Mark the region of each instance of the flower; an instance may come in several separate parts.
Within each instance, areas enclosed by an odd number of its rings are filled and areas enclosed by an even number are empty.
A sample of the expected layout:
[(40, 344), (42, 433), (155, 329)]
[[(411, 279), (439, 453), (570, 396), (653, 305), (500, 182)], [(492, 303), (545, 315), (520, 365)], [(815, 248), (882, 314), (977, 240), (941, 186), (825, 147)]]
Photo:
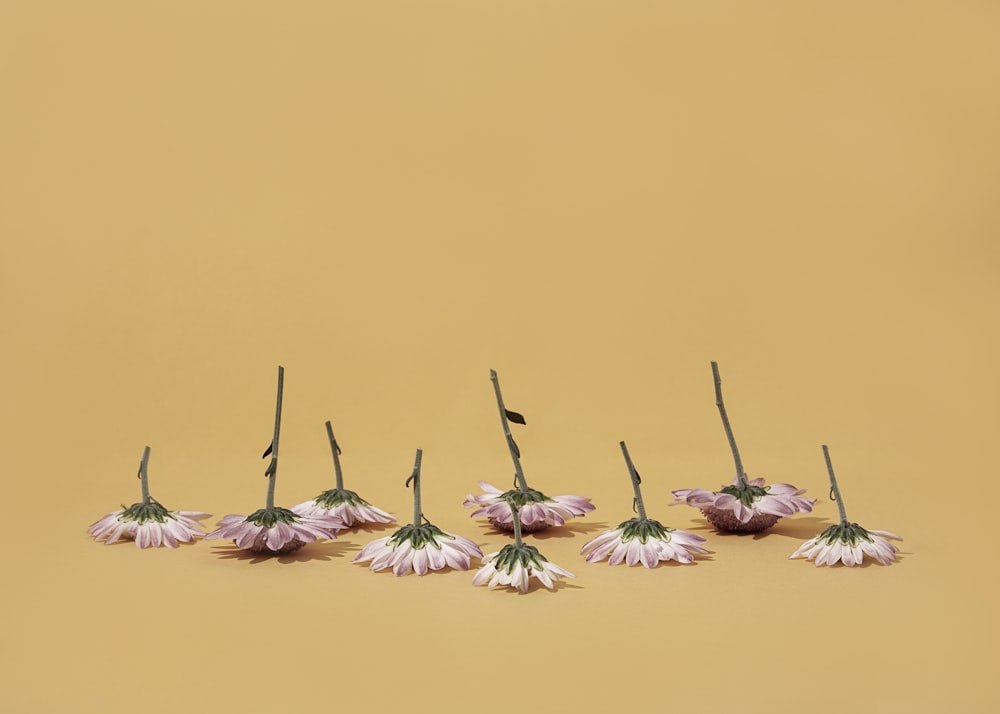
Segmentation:
[(508, 586), (516, 589), (523, 593), (528, 592), (531, 576), (536, 577), (547, 589), (554, 589), (555, 581), (562, 577), (575, 578), (573, 574), (546, 559), (534, 546), (518, 543), (505, 545), (500, 551), (486, 555), (483, 559), (483, 566), (477, 572), (473, 580), (473, 586), (486, 584), (490, 589), (499, 586)]
[(722, 531), (743, 532), (757, 532), (773, 526), (780, 517), (790, 516), (797, 512), (811, 512), (815, 500), (800, 497), (805, 491), (787, 483), (766, 484), (763, 478), (751, 479), (736, 477), (732, 485), (723, 487), (717, 493), (701, 489), (683, 489), (672, 491), (676, 500), (672, 505), (687, 505), (699, 508), (713, 526)]
[(378, 539), (366, 545), (352, 562), (359, 563), (370, 562), (369, 568), (375, 572), (391, 567), (395, 576), (404, 576), (414, 572), (418, 575), (424, 575), (430, 570), (440, 570), (447, 567), (457, 570), (469, 570), (471, 556), (482, 557), (482, 552), (476, 544), (467, 538), (443, 531), (429, 522), (420, 525), (410, 524), (398, 530), (390, 536)]
[(829, 527), (819, 535), (805, 542), (789, 557), (813, 560), (816, 566), (833, 565), (840, 562), (849, 567), (861, 564), (865, 555), (876, 560), (883, 565), (889, 565), (895, 558), (898, 548), (888, 540), (902, 540), (898, 535), (885, 531), (865, 529), (856, 523), (843, 522)]
[(335, 488), (324, 492), (313, 499), (293, 506), (291, 510), (300, 515), (328, 515), (338, 519), (341, 523), (340, 529), (344, 529), (369, 522), (382, 523), (392, 523), (396, 518), (391, 514), (370, 504), (353, 491)]
[(614, 529), (603, 532), (585, 544), (581, 550), (588, 562), (597, 562), (608, 558), (609, 565), (617, 565), (624, 561), (629, 567), (641, 563), (648, 568), (654, 568), (661, 561), (675, 560), (687, 564), (693, 561), (693, 554), (705, 554), (710, 552), (700, 545), (706, 541), (704, 536), (667, 527), (655, 520), (636, 518), (624, 522)]
[(284, 508), (273, 507), (260, 509), (248, 516), (236, 515), (227, 515), (218, 524), (218, 528), (207, 535), (204, 539), (232, 539), (237, 547), (258, 553), (281, 554), (296, 551), (306, 543), (321, 539), (334, 539), (336, 531), (344, 527), (339, 519), (331, 515), (303, 515)]
[(133, 540), (138, 548), (165, 546), (173, 549), (180, 543), (192, 542), (196, 537), (205, 535), (201, 528), (205, 527), (199, 521), (211, 516), (206, 513), (184, 511), (180, 512), (168, 510), (154, 500), (147, 503), (136, 503), (129, 507), (108, 514), (90, 526), (87, 532), (98, 540), (104, 539), (106, 544), (112, 544), (120, 539)]
[(571, 495), (549, 497), (539, 491), (528, 488), (517, 488), (503, 492), (485, 481), (479, 480), (479, 485), (486, 493), (482, 495), (467, 495), (464, 505), (468, 508), (481, 507), (472, 513), (471, 517), (486, 516), (494, 527), (508, 531), (513, 531), (513, 518), (511, 504), (517, 507), (522, 530), (529, 533), (539, 531), (552, 526), (563, 526), (567, 519), (583, 515), (595, 509), (588, 498)]

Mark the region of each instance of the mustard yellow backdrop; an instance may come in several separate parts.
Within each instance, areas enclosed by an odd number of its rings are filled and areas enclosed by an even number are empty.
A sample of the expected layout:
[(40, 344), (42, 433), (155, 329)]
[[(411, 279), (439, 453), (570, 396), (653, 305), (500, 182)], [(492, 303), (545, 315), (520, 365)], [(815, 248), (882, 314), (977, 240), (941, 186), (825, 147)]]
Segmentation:
[[(0, 1), (0, 206), (5, 544), (0, 635), (0, 708), (5, 712), (508, 712), (512, 711), (997, 712), (997, 629), (992, 555), (996, 472), (1000, 141), (1000, 7), (990, 2), (86, 2)], [(517, 434), (529, 482), (549, 493), (590, 495), (597, 511), (533, 542), (577, 579), (524, 595), (471, 587), (471, 572), (397, 578), (350, 563), (364, 544), (391, 531), (354, 532), (276, 560), (245, 558), (215, 540), (173, 550), (98, 545), (84, 531), (93, 520), (140, 497), (134, 470), (148, 443), (152, 494), (170, 508), (228, 515), (262, 506), (277, 364), (287, 369), (278, 502), (289, 507), (333, 485), (323, 421), (336, 426), (348, 485), (406, 520), (413, 450), (424, 448), (424, 512), (439, 525), (497, 551), (508, 539), (469, 517), (461, 502), (481, 478), (505, 488), (512, 476), (488, 376), (498, 369), (509, 407), (527, 415)], [(733, 468), (713, 399), (709, 360), (720, 361), (730, 415), (749, 475), (798, 484), (819, 500), (812, 514), (785, 520), (763, 537), (718, 536), (693, 509), (668, 507), (672, 488), (719, 488)], [(628, 441), (653, 518), (707, 535), (713, 554), (692, 566), (643, 569), (584, 563), (579, 546), (631, 515), (631, 491), (617, 442)], [(835, 520), (820, 444), (829, 443), (851, 519), (903, 535), (901, 560), (889, 567), (821, 568), (786, 556)]]

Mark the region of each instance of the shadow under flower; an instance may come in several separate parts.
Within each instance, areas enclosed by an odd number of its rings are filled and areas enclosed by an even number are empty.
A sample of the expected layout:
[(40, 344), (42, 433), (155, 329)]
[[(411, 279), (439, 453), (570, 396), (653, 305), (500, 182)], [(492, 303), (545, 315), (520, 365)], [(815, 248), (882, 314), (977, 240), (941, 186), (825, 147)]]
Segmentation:
[(348, 541), (337, 540), (309, 543), (296, 551), (284, 554), (264, 554), (238, 548), (234, 543), (220, 544), (213, 548), (212, 552), (222, 559), (246, 561), (254, 564), (269, 561), (275, 561), (284, 564), (317, 560), (327, 561), (348, 556), (353, 551), (359, 551), (361, 547)]
[[(552, 526), (543, 530), (524, 534), (525, 540), (535, 539), (540, 540), (545, 540), (553, 538), (570, 538), (576, 535), (586, 535), (598, 531), (604, 531), (609, 529), (609, 525), (605, 522), (569, 521), (562, 526)], [(481, 530), (483, 536), (506, 536), (513, 539), (513, 532), (497, 528), (487, 521), (476, 523)]]
[(812, 517), (781, 518), (774, 526), (763, 531), (753, 532), (737, 532), (720, 530), (709, 524), (707, 520), (700, 519), (693, 525), (683, 529), (694, 532), (702, 531), (710, 533), (714, 536), (729, 537), (751, 537), (755, 540), (760, 540), (770, 536), (781, 536), (803, 541), (815, 537), (833, 523), (822, 517), (811, 516)]

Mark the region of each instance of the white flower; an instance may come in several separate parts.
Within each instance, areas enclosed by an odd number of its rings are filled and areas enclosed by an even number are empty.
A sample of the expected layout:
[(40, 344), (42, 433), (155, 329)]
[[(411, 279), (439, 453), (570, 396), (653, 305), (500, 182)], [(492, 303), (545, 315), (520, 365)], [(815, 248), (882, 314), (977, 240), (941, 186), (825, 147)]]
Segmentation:
[(849, 567), (861, 564), (865, 555), (876, 560), (883, 565), (889, 565), (895, 558), (898, 548), (888, 540), (902, 540), (898, 535), (885, 531), (865, 529), (857, 524), (844, 522), (829, 527), (819, 535), (805, 542), (789, 557), (813, 560), (816, 566), (833, 565), (840, 562)]
[(507, 544), (499, 551), (488, 555), (483, 558), (484, 565), (477, 572), (473, 580), (473, 586), (485, 584), (489, 587), (506, 586), (516, 589), (523, 593), (528, 591), (531, 577), (536, 577), (547, 589), (554, 589), (556, 579), (575, 576), (557, 565), (549, 561), (533, 546), (522, 544)]
[(396, 519), (393, 515), (370, 504), (353, 491), (335, 488), (324, 492), (313, 499), (293, 506), (291, 510), (297, 514), (306, 516), (323, 515), (332, 516), (342, 523), (341, 530), (369, 522), (378, 523), (391, 523)]
[(513, 531), (512, 505), (518, 509), (522, 531), (527, 533), (536, 532), (552, 526), (563, 526), (566, 520), (583, 515), (595, 509), (588, 498), (570, 495), (549, 497), (534, 489), (523, 490), (516, 488), (503, 493), (487, 482), (480, 480), (479, 485), (486, 493), (482, 495), (467, 495), (464, 505), (468, 508), (480, 507), (470, 515), (473, 517), (484, 516), (499, 530)]
[(112, 544), (121, 539), (135, 541), (136, 546), (140, 548), (165, 546), (173, 549), (180, 543), (192, 542), (196, 537), (205, 535), (201, 529), (203, 525), (197, 521), (209, 518), (210, 514), (199, 512), (181, 512), (169, 511), (156, 501), (151, 499), (148, 503), (137, 503), (127, 508), (110, 513), (90, 526), (87, 532), (98, 540), (104, 539), (106, 544)]
[(766, 484), (763, 478), (743, 481), (737, 476), (732, 485), (721, 488), (717, 493), (701, 489), (683, 489), (672, 491), (676, 500), (672, 505), (684, 504), (699, 508), (713, 526), (723, 531), (746, 532), (757, 532), (773, 526), (780, 517), (790, 516), (797, 512), (811, 512), (815, 500), (800, 497), (805, 491), (787, 483)]
[(457, 570), (469, 570), (471, 556), (482, 557), (482, 552), (476, 544), (467, 538), (444, 531), (429, 523), (421, 525), (411, 524), (403, 527), (390, 536), (378, 539), (366, 545), (352, 562), (359, 563), (370, 562), (369, 568), (375, 572), (391, 568), (396, 576), (404, 576), (414, 572), (418, 575), (424, 575), (430, 570), (440, 570), (447, 567)]
[(220, 521), (216, 530), (206, 535), (205, 539), (232, 539), (237, 547), (257, 553), (282, 554), (298, 550), (306, 543), (321, 539), (335, 539), (335, 531), (342, 529), (343, 525), (339, 519), (328, 515), (301, 515), (279, 506), (259, 510), (248, 516), (236, 515), (227, 515)]
[(687, 564), (693, 561), (693, 554), (705, 554), (710, 552), (701, 545), (707, 540), (700, 535), (667, 527), (652, 519), (635, 518), (620, 524), (617, 528), (603, 532), (585, 544), (581, 550), (588, 562), (596, 562), (608, 558), (609, 565), (617, 565), (624, 561), (629, 567), (641, 563), (648, 568), (655, 568), (660, 561), (674, 560)]

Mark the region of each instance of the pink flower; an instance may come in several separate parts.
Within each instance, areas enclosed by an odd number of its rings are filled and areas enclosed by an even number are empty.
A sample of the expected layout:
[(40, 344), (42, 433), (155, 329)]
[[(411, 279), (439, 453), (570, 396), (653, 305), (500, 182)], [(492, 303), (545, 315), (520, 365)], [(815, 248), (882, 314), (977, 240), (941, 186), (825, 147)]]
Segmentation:
[(713, 526), (722, 531), (747, 532), (757, 532), (773, 526), (779, 518), (792, 515), (797, 512), (811, 512), (815, 500), (800, 497), (805, 491), (789, 484), (779, 483), (766, 486), (764, 479), (742, 480), (737, 476), (731, 486), (724, 487), (717, 492), (712, 492), (701, 489), (683, 489), (672, 491), (676, 500), (673, 505), (683, 504), (699, 508)]
[(703, 536), (663, 526), (656, 520), (635, 518), (620, 524), (617, 528), (603, 532), (585, 544), (581, 550), (588, 562), (596, 562), (608, 558), (609, 565), (617, 565), (624, 561), (629, 567), (641, 563), (648, 568), (655, 568), (660, 561), (674, 560), (687, 564), (693, 561), (693, 554), (705, 554), (710, 552), (700, 545), (706, 541)]
[(549, 497), (534, 489), (521, 489), (517, 488), (503, 492), (485, 481), (479, 480), (479, 485), (486, 493), (482, 495), (467, 495), (464, 505), (468, 508), (480, 507), (470, 515), (473, 517), (484, 516), (499, 530), (513, 531), (512, 505), (518, 509), (521, 527), (524, 532), (536, 532), (552, 526), (563, 526), (566, 520), (583, 515), (595, 509), (588, 498), (571, 495)]
[(844, 523), (829, 527), (817, 536), (803, 543), (790, 557), (814, 560), (816, 566), (833, 565), (840, 562), (849, 567), (861, 564), (865, 555), (876, 560), (883, 565), (890, 565), (899, 549), (888, 540), (902, 540), (899, 536), (886, 531), (868, 530), (855, 523)]
[(204, 536), (203, 525), (197, 521), (209, 518), (210, 514), (199, 512), (179, 512), (169, 511), (157, 502), (151, 500), (148, 504), (137, 503), (127, 508), (110, 513), (90, 526), (87, 532), (98, 540), (104, 539), (106, 544), (112, 544), (121, 539), (135, 541), (136, 546), (140, 548), (165, 546), (173, 549), (180, 543), (192, 542), (197, 536)]
[(206, 535), (204, 539), (232, 539), (237, 547), (257, 553), (282, 554), (297, 550), (307, 543), (320, 539), (335, 539), (334, 533), (344, 527), (340, 519), (327, 515), (301, 515), (279, 506), (259, 510), (249, 516), (227, 515), (220, 521), (216, 530)]
[(371, 522), (376, 523), (391, 523), (396, 519), (393, 515), (374, 506), (363, 499), (355, 492), (345, 489), (331, 489), (308, 501), (293, 506), (291, 510), (299, 515), (310, 516), (323, 515), (335, 518), (342, 523), (340, 529), (345, 529), (353, 526)]
[(352, 562), (359, 563), (370, 562), (369, 568), (374, 571), (391, 568), (396, 576), (404, 576), (414, 572), (419, 575), (449, 567), (456, 570), (469, 570), (471, 556), (482, 557), (482, 552), (476, 544), (467, 538), (443, 531), (430, 523), (419, 525), (410, 524), (396, 531), (393, 535), (373, 541), (364, 547)]
[(556, 580), (562, 577), (575, 578), (573, 574), (546, 559), (534, 546), (519, 543), (506, 545), (499, 551), (483, 557), (483, 566), (477, 572), (473, 580), (473, 586), (486, 584), (490, 588), (505, 586), (516, 589), (523, 593), (528, 592), (531, 577), (536, 577), (547, 589), (554, 589)]

